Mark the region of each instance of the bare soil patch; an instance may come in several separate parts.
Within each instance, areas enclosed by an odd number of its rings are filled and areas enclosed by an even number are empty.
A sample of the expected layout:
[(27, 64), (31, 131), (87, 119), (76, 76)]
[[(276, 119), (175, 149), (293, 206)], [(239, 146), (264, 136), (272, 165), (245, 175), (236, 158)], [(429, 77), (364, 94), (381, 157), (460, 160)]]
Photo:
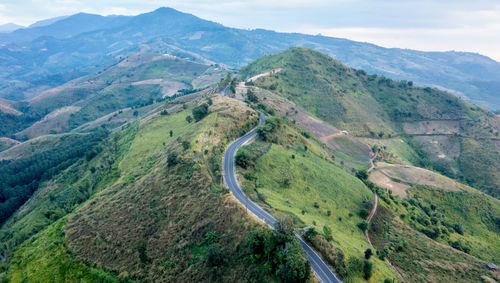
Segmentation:
[(406, 197), (406, 192), (410, 187), (409, 185), (399, 182), (394, 181), (379, 170), (375, 170), (370, 175), (369, 180), (377, 185), (388, 189), (391, 190), (394, 195), (398, 195), (402, 198)]
[(429, 135), (440, 134), (449, 135), (459, 133), (460, 129), (460, 122), (455, 120), (436, 120), (432, 121), (424, 121), (408, 123), (403, 124), (404, 131), (408, 134), (423, 135)]
[(454, 191), (458, 191), (462, 190), (461, 186), (453, 180), (428, 170), (421, 168), (407, 165), (389, 164), (384, 162), (380, 162), (377, 164), (377, 168), (370, 176), (370, 180), (371, 180), (378, 185), (392, 190), (394, 194), (399, 195), (402, 197), (406, 196), (406, 191), (412, 184), (429, 185), (440, 189)]
[(282, 68), (278, 68), (271, 70), (267, 72), (260, 74), (259, 74), (248, 79), (247, 81), (251, 81), (253, 82), (258, 79), (262, 77), (273, 75), (282, 71)]

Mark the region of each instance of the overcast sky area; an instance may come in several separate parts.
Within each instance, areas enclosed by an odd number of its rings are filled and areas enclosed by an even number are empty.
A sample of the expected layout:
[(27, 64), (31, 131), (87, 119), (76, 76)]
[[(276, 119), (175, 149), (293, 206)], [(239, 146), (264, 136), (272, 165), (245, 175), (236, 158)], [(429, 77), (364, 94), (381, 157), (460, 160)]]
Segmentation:
[(232, 27), (255, 29), (262, 28), (287, 32), (296, 32), (346, 38), (354, 40), (368, 42), (387, 47), (396, 47), (432, 51), (456, 50), (482, 53), (500, 62), (500, 0), (494, 0), (352, 0), (251, 0), (247, 1), (229, 0), (177, 0), (171, 1), (149, 0), (0, 0), (0, 24), (11, 22), (23, 25), (28, 25), (38, 20), (81, 12), (94, 13), (105, 15), (115, 14), (134, 15), (151, 11), (159, 7), (166, 6)]

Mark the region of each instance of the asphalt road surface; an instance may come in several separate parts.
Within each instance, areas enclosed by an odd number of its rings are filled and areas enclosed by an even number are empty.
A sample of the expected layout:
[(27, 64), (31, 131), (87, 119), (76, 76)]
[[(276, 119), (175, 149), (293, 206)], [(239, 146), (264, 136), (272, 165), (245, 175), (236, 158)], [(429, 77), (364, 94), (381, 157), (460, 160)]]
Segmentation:
[[(224, 154), (224, 162), (223, 166), (224, 172), (224, 180), (230, 191), (237, 200), (251, 213), (266, 223), (273, 229), (277, 220), (248, 198), (246, 197), (237, 180), (236, 175), (234, 158), (239, 148), (247, 143), (258, 134), (256, 128), (231, 143), (227, 148)], [(296, 233), (294, 234), (304, 249), (311, 264), (311, 268), (320, 281), (326, 283), (332, 282), (333, 283), (341, 282), (333, 273), (326, 264), (315, 252), (311, 247), (307, 245), (303, 239)], [(267, 117), (264, 114), (260, 113), (260, 120), (259, 125), (262, 125)], [(226, 88), (223, 92), (227, 92)]]

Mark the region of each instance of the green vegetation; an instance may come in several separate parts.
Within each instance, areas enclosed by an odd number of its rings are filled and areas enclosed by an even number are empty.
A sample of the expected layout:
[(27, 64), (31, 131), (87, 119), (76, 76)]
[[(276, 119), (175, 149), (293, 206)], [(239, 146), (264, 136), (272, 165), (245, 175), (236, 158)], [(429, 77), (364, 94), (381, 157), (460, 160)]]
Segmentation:
[(251, 255), (251, 261), (259, 263), (270, 268), (272, 273), (276, 273), (282, 282), (305, 282), (310, 276), (310, 264), (306, 259), (306, 255), (297, 239), (293, 235), (280, 232), (276, 233), (269, 230), (263, 230), (250, 233), (246, 244), (250, 251)]
[(52, 179), (56, 174), (65, 169), (81, 157), (85, 156), (87, 160), (91, 159), (98, 153), (99, 148), (95, 147), (101, 140), (107, 136), (107, 132), (103, 130), (99, 130), (86, 134), (63, 135), (51, 140), (53, 146), (46, 149), (42, 148), (26, 157), (13, 160), (6, 160), (0, 161), (0, 225), (28, 199), (38, 188), (42, 182)]
[[(357, 228), (357, 224), (363, 220), (359, 215), (360, 211), (370, 208), (373, 200), (373, 195), (363, 183), (334, 164), (326, 160), (326, 155), (316, 143), (300, 136), (291, 126), (277, 118), (269, 118), (265, 125), (259, 129), (261, 140), (240, 149), (238, 155), (243, 157), (245, 168), (240, 168), (244, 179), (244, 185), (246, 193), (274, 213), (282, 212), (291, 216), (299, 227), (312, 227), (305, 233), (304, 238), (320, 251), (341, 277), (356, 280), (363, 278), (362, 265), (360, 265), (361, 271), (348, 269), (348, 263), (350, 259), (360, 259), (364, 256), (364, 252), (369, 246), (365, 239), (362, 231)], [(381, 280), (388, 277), (395, 277), (393, 270), (382, 261), (373, 259), (373, 280)], [(280, 144), (263, 142), (263, 139), (276, 141), (274, 137), (282, 137), (277, 140)], [(283, 137), (298, 137), (283, 139)], [(316, 233), (317, 229), (322, 233)]]
[[(406, 81), (396, 81), (380, 76), (367, 74), (363, 71), (351, 69), (326, 55), (306, 48), (293, 48), (280, 53), (262, 57), (242, 69), (240, 73), (245, 78), (276, 68), (282, 68), (282, 71), (272, 76), (261, 77), (254, 84), (292, 101), (306, 111), (340, 129), (346, 129), (353, 136), (375, 139), (381, 139), (398, 137), (411, 147), (395, 144), (393, 151), (400, 154), (404, 161), (434, 170), (453, 178), (460, 180), (497, 198), (499, 194), (500, 174), (495, 169), (500, 167), (500, 148), (496, 145), (500, 122), (500, 118), (492, 113), (467, 103), (451, 94), (436, 89), (416, 87)], [(430, 137), (438, 137), (454, 141), (435, 143)], [(445, 147), (451, 142), (457, 142), (457, 150)], [(347, 156), (342, 161), (350, 161)]]
[(377, 256), (381, 258), (387, 257), (391, 262), (397, 266), (401, 274), (406, 280), (419, 281), (435, 281), (437, 282), (454, 280), (460, 282), (469, 282), (476, 281), (480, 278), (487, 282), (492, 282), (500, 280), (498, 273), (492, 272), (485, 268), (486, 262), (477, 259), (448, 246), (439, 244), (429, 239), (423, 234), (416, 231), (402, 221), (389, 210), (385, 206), (381, 206), (372, 221), (373, 222), (370, 229), (370, 235), (372, 242), (377, 249)]
[(24, 243), (15, 253), (12, 258), (8, 271), (9, 277), (5, 278), (0, 275), (0, 279), (6, 280), (7, 279), (11, 282), (23, 282), (27, 281), (34, 282), (129, 282), (128, 277), (122, 276), (120, 281), (115, 274), (96, 268), (88, 266), (74, 258), (68, 249), (64, 242), (64, 225), (67, 219), (63, 218), (47, 229), (41, 232)]
[[(274, 282), (279, 274), (269, 273), (263, 262), (252, 262), (250, 250), (238, 248), (244, 246), (250, 231), (259, 229), (240, 207), (229, 201), (221, 186), (220, 167), (224, 145), (244, 131), (255, 126), (257, 115), (249, 109), (230, 100), (216, 98), (210, 108), (210, 114), (197, 123), (188, 123), (185, 118), (191, 113), (191, 108), (176, 114), (160, 115), (143, 125), (129, 126), (102, 142), (102, 150), (87, 161), (84, 157), (68, 170), (61, 173), (39, 190), (39, 198), (30, 201), (26, 211), (19, 212), (2, 227), (2, 252), (11, 249), (15, 250), (13, 259), (2, 266), (2, 278), (16, 279), (26, 277), (52, 281), (62, 278), (109, 282), (128, 279), (141, 281), (160, 280), (201, 281), (205, 280), (230, 281), (237, 277), (252, 281)], [(283, 261), (277, 266), (284, 277), (298, 258), (291, 252), (289, 261)], [(112, 273), (100, 271), (88, 266), (98, 266)], [(59, 266), (59, 274), (50, 271)], [(207, 215), (200, 222), (199, 215)], [(37, 258), (31, 255), (37, 249)], [(54, 243), (62, 247), (55, 250)], [(25, 241), (20, 248), (15, 245)], [(70, 213), (67, 221), (63, 216)]]

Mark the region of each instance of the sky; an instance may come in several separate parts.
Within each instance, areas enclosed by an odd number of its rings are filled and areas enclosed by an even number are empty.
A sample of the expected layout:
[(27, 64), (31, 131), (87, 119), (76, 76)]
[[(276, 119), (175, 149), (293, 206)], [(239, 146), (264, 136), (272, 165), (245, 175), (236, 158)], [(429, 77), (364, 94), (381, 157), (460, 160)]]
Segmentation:
[(169, 7), (229, 26), (248, 29), (262, 28), (286, 32), (296, 32), (346, 38), (359, 41), (368, 42), (387, 47), (407, 48), (428, 51), (445, 51), (450, 50), (476, 52), (490, 57), (500, 62), (500, 0), (442, 0), (438, 1), (422, 0), (266, 0), (120, 0), (0, 0), (0, 24), (11, 22), (23, 25), (28, 25), (38, 20), (81, 12), (94, 13), (104, 15), (116, 14), (133, 15), (151, 11), (160, 7)]

